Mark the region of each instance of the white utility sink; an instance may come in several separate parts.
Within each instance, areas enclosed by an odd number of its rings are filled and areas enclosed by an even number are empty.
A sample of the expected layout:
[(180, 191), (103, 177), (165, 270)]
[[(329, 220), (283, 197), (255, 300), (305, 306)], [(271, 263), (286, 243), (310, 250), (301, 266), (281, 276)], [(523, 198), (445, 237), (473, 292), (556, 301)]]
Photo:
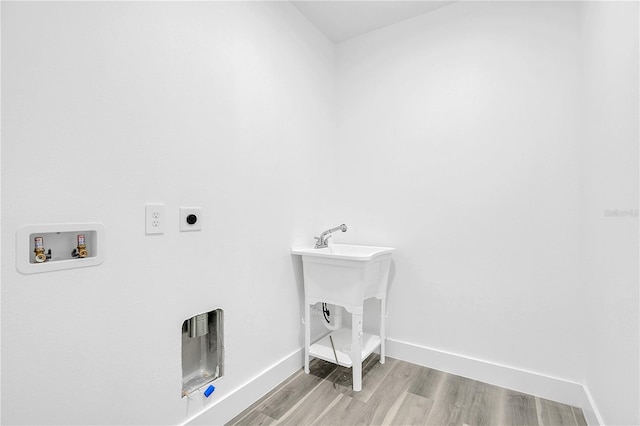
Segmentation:
[[(385, 247), (338, 244), (331, 244), (327, 247), (321, 248), (305, 247), (292, 249), (292, 253), (302, 257), (305, 298), (305, 372), (309, 373), (309, 357), (312, 356), (344, 366), (353, 368), (353, 391), (360, 391), (362, 386), (362, 360), (380, 346), (380, 363), (385, 364), (385, 326), (387, 287), (393, 248)], [(352, 314), (352, 330), (338, 329), (311, 345), (310, 340), (310, 307), (318, 302), (327, 303), (343, 307)], [(374, 297), (381, 301), (380, 310), (380, 335), (376, 336), (363, 333), (363, 310), (364, 300)]]
[(319, 302), (329, 303), (345, 307), (350, 313), (362, 314), (363, 300), (371, 297), (375, 297), (381, 300), (386, 298), (386, 293), (391, 255), (394, 249), (387, 247), (336, 244), (332, 244), (325, 248), (316, 249), (312, 247), (296, 248), (292, 249), (292, 254), (302, 255), (305, 295), (306, 300), (312, 304)]

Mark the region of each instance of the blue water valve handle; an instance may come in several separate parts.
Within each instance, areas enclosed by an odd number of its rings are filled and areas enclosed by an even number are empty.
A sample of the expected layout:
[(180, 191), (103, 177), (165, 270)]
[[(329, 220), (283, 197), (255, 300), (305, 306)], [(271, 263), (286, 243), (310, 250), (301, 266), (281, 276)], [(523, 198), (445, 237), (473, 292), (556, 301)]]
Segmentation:
[(204, 394), (207, 398), (214, 392), (215, 388), (213, 385), (210, 385), (204, 392)]

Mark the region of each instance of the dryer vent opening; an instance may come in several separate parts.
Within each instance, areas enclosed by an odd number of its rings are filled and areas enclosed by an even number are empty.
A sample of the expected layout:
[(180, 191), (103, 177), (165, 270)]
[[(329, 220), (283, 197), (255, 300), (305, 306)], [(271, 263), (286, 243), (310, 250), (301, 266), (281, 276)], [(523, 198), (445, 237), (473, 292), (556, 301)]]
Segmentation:
[(182, 325), (182, 397), (186, 396), (223, 376), (224, 369), (223, 312), (221, 308), (211, 311), (199, 314), (185, 320)]

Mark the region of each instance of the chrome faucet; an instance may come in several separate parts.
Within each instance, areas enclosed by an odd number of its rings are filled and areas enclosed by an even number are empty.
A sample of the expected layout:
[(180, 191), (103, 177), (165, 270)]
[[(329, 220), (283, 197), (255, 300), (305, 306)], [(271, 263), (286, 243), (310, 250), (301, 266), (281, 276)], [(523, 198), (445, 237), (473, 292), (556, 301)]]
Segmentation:
[(313, 237), (317, 240), (315, 246), (316, 249), (328, 247), (328, 240), (331, 236), (330, 234), (341, 229), (342, 233), (347, 231), (347, 227), (344, 223), (338, 226), (325, 231), (318, 237)]

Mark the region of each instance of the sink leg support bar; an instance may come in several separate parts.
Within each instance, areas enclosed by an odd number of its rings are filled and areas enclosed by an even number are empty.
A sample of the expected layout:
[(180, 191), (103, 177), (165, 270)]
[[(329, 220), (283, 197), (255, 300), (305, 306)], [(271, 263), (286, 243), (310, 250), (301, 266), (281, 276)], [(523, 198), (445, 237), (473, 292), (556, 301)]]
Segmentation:
[(305, 373), (310, 374), (309, 362), (310, 363), (309, 357), (310, 359), (310, 307), (309, 303), (305, 301), (304, 323), (305, 331), (305, 338), (304, 361), (304, 369)]
[(380, 364), (384, 364), (386, 359), (385, 360), (386, 352), (386, 299), (382, 298), (384, 299), (380, 299), (380, 306), (381, 308), (380, 315), (381, 313), (380, 320)]
[(357, 392), (362, 390), (362, 350), (363, 318), (363, 314), (352, 314), (352, 346), (351, 355), (353, 363), (352, 365), (353, 383), (353, 391)]

